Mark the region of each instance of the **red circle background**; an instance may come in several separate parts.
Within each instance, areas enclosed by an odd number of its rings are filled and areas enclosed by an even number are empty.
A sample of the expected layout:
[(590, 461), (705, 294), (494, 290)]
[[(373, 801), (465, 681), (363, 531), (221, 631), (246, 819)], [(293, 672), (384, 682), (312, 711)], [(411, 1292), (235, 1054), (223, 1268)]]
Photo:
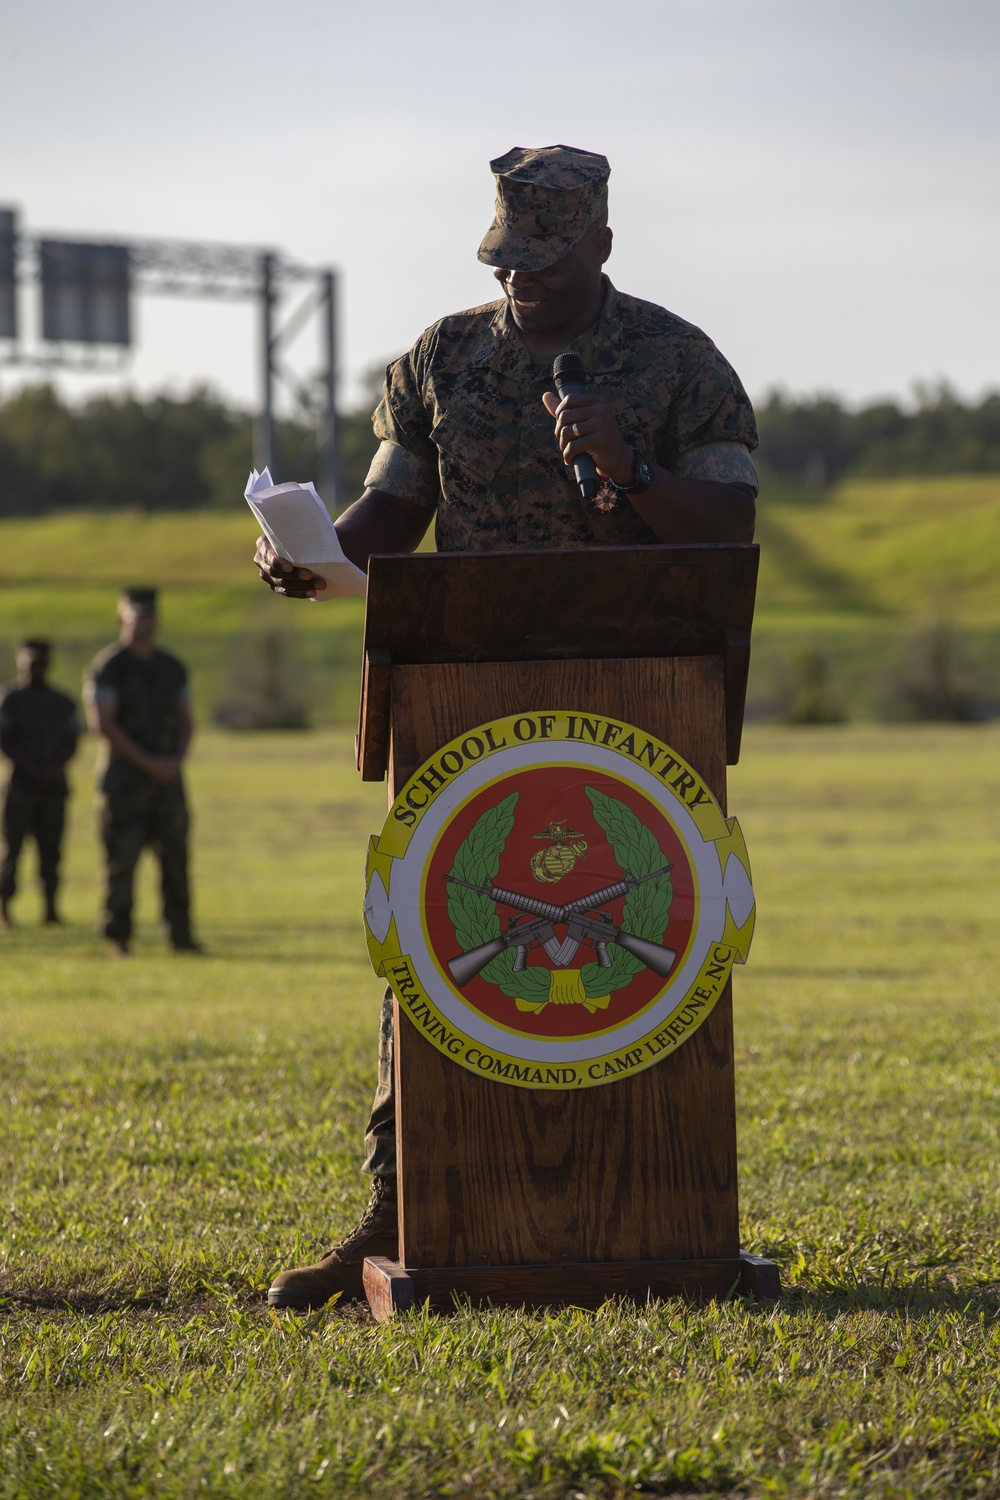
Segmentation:
[[(536, 767), (510, 775), (478, 792), (442, 832), (429, 860), (423, 898), (429, 943), (448, 983), (452, 983), (445, 966), (460, 950), (447, 910), (448, 886), (444, 878), (451, 870), (459, 847), (480, 815), (516, 791), (519, 795), (512, 827), (493, 883), (508, 890), (562, 905), (622, 879), (622, 871), (597, 821), (585, 789), (590, 786), (626, 804), (654, 836), (672, 868), (673, 895), (666, 932), (661, 941), (679, 954), (675, 973), (691, 940), (694, 911), (694, 877), (685, 849), (661, 806), (627, 783), (587, 767)], [(620, 1025), (648, 1005), (663, 988), (665, 980), (644, 968), (625, 987), (612, 992), (608, 1008), (590, 1013), (581, 1005), (547, 1005), (540, 1015), (517, 1009), (514, 998), (478, 975), (458, 992), (469, 1005), (493, 1022), (539, 1037), (584, 1036)], [(588, 848), (572, 870), (555, 883), (537, 881), (531, 866), (531, 856), (550, 845), (535, 838), (553, 822), (564, 821), (587, 841)], [(597, 958), (592, 946), (584, 943), (569, 966), (578, 969)], [(529, 951), (528, 966), (552, 967), (544, 952), (537, 946)], [(625, 898), (601, 905), (620, 923)], [(502, 930), (514, 910), (498, 905)], [(566, 927), (556, 925), (556, 936), (562, 939)]]

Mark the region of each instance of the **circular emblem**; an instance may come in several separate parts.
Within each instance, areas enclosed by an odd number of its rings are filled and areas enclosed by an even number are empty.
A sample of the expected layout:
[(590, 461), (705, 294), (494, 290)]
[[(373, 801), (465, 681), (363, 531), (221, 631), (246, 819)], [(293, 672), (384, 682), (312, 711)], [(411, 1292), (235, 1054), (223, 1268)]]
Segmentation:
[(669, 746), (635, 726), (598, 716), (562, 710), (501, 718), (463, 734), (432, 756), (401, 788), (380, 835), (369, 842), (364, 923), (375, 972), (386, 978), (411, 1022), (440, 1050), (471, 1071), (515, 1086), (556, 1089), (604, 1084), (650, 1066), (676, 1050), (710, 1014), (736, 961), (746, 960), (756, 914), (746, 847), (735, 818), (727, 818), (703, 779)]

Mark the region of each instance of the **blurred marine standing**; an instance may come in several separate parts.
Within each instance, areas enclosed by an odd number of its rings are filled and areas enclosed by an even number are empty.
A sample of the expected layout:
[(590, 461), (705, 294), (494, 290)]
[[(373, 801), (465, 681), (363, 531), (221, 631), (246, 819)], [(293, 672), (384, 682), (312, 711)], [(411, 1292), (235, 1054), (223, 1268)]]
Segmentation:
[(178, 659), (155, 646), (158, 623), (155, 590), (134, 588), (122, 591), (118, 604), (119, 642), (100, 653), (87, 670), (84, 695), (90, 727), (106, 741), (98, 772), (101, 801), (101, 830), (107, 861), (103, 931), (112, 955), (126, 956), (131, 941), (134, 874), (143, 847), (151, 847), (160, 865), (163, 919), (175, 952), (200, 952), (191, 930), (188, 873), (189, 818), (181, 770), (193, 733), (187, 670)]
[(51, 643), (43, 640), (25, 640), (17, 652), (18, 681), (0, 687), (0, 749), (12, 764), (11, 774), (3, 793), (2, 848), (0, 855), (0, 927), (11, 926), (10, 904), (16, 892), (17, 864), (26, 837), (33, 837), (38, 848), (39, 874), (45, 901), (45, 922), (58, 923), (56, 900), (68, 785), (65, 768), (75, 753), (80, 725), (76, 705), (69, 696), (49, 686), (46, 681), (51, 659)]

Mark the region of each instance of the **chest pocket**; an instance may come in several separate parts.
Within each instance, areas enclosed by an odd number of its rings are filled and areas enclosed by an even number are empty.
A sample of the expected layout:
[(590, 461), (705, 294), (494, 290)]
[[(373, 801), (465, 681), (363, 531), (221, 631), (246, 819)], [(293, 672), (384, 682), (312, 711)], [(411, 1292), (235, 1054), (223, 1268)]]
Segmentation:
[(442, 477), (446, 482), (448, 465), (455, 464), (484, 490), (488, 488), (504, 461), (512, 452), (517, 435), (505, 424), (497, 424), (488, 420), (470, 404), (457, 409), (453, 407), (431, 429), (430, 438), (441, 454)]
[(498, 477), (503, 466), (515, 455), (516, 428), (501, 416), (486, 415), (474, 401), (452, 401), (429, 435), (438, 449), (441, 492), (436, 524), (436, 542), (439, 550), (448, 551), (483, 545), (503, 545), (506, 528), (513, 524), (513, 508), (502, 492), (507, 487)]

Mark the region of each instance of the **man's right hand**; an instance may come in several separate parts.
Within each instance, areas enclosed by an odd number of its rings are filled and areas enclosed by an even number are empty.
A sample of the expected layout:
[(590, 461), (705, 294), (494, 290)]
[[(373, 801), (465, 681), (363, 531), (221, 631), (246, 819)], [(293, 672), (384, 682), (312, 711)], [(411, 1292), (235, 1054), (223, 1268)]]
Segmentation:
[(297, 566), (279, 557), (265, 537), (261, 536), (257, 540), (257, 545), (254, 560), (262, 580), (276, 593), (287, 597), (310, 599), (326, 588), (326, 581), (306, 567)]
[(158, 785), (169, 785), (176, 781), (180, 773), (181, 765), (181, 759), (177, 756), (155, 755), (148, 755), (144, 757), (145, 763), (142, 768), (147, 776)]

